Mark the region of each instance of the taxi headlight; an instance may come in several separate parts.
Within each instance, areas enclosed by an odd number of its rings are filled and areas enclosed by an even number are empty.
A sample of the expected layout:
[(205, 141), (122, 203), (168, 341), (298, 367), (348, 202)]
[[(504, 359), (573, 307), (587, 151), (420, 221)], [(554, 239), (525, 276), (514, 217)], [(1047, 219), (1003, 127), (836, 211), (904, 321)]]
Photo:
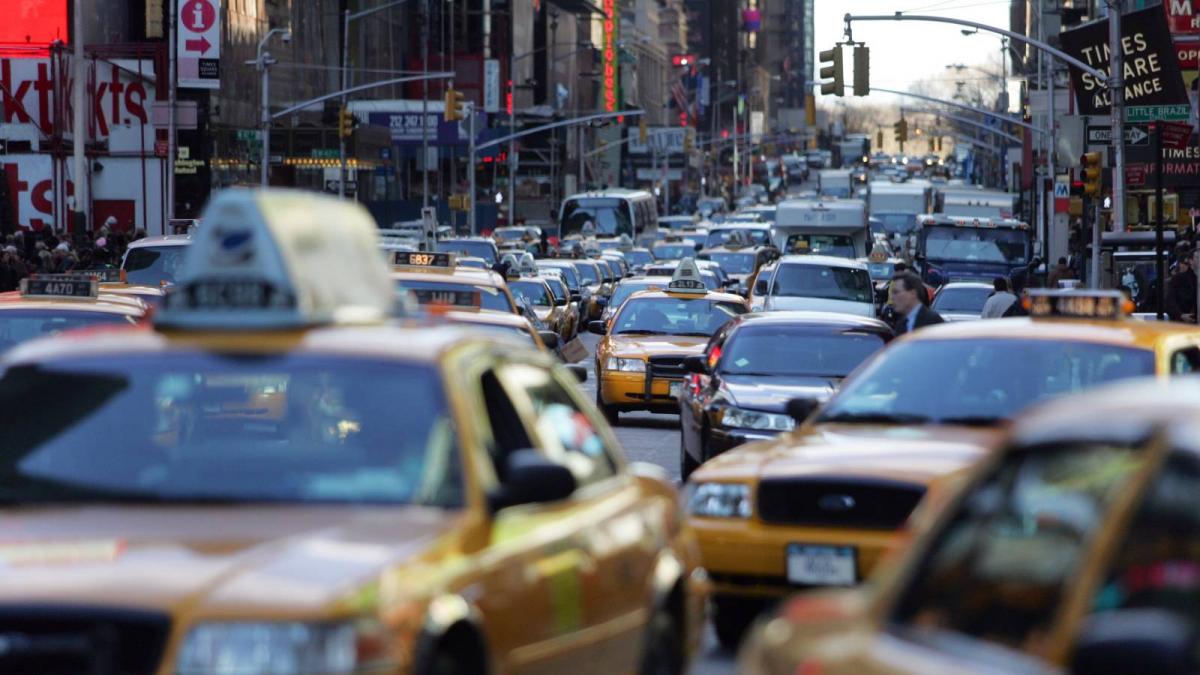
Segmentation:
[(784, 432), (794, 430), (795, 421), (790, 416), (743, 409), (730, 406), (722, 409), (719, 421), (720, 425), (727, 428), (736, 428)]
[(612, 357), (608, 357), (605, 362), (605, 370), (624, 372), (645, 372), (645, 362), (640, 359), (632, 359)]
[(293, 622), (218, 622), (198, 624), (190, 630), (178, 657), (175, 672), (185, 675), (238, 675), (245, 673), (299, 674), (304, 673), (350, 673), (363, 664), (359, 657), (358, 643), (362, 626), (353, 621), (323, 623)]
[(748, 485), (735, 483), (699, 483), (689, 488), (687, 504), (687, 512), (691, 515), (705, 517), (735, 518), (750, 518), (751, 510)]

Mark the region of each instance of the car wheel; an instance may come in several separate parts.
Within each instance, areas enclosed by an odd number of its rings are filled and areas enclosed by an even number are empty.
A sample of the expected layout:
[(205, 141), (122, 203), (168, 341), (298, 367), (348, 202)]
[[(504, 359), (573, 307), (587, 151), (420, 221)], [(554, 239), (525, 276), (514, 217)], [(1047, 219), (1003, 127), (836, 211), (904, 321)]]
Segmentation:
[(686, 482), (692, 473), (698, 468), (700, 463), (696, 460), (687, 452), (683, 439), (683, 432), (681, 428), (680, 445), (680, 470), (681, 482)]
[(731, 599), (713, 598), (713, 624), (719, 644), (726, 650), (736, 652), (746, 632), (757, 616), (757, 611), (746, 603)]
[(683, 667), (683, 647), (680, 632), (674, 618), (669, 612), (660, 609), (652, 617), (647, 627), (645, 644), (639, 671), (640, 675), (680, 675)]
[(611, 406), (604, 403), (601, 392), (601, 384), (597, 381), (596, 394), (596, 405), (603, 414), (605, 418), (611, 426), (615, 427), (619, 425), (619, 413), (615, 406)]

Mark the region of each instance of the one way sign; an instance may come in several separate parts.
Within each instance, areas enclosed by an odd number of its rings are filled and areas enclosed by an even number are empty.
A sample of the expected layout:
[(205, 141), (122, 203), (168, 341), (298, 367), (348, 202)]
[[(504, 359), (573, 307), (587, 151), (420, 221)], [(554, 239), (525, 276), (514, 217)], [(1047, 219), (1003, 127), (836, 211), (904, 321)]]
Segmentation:
[[(1125, 145), (1130, 146), (1139, 146), (1148, 144), (1149, 134), (1144, 125), (1129, 124), (1123, 126)], [(1111, 126), (1087, 126), (1087, 141), (1089, 145), (1110, 145), (1112, 141), (1112, 133)]]
[(177, 44), (178, 86), (182, 88), (219, 89), (220, 84), (219, 62), (220, 54), (220, 0), (179, 0), (177, 23), (178, 29)]

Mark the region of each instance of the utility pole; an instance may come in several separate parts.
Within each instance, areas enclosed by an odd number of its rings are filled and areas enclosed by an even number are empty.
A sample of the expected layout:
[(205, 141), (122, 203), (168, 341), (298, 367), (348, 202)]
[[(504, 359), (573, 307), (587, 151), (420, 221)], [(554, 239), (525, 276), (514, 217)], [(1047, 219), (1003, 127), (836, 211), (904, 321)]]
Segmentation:
[[(1111, 227), (1113, 231), (1121, 232), (1125, 230), (1125, 193), (1124, 176), (1125, 158), (1123, 124), (1124, 107), (1123, 82), (1123, 58), (1121, 42), (1121, 12), (1124, 4), (1122, 0), (1108, 0), (1109, 14), (1111, 117), (1111, 136), (1114, 161), (1112, 169), (1112, 210)], [(1159, 284), (1164, 283), (1160, 276)]]
[[(82, 0), (74, 0), (73, 51), (74, 55), (73, 116), (73, 162), (75, 211), (84, 214), (86, 226), (91, 227), (88, 193), (87, 165), (85, 155), (85, 147), (87, 135), (85, 116), (87, 74), (84, 57)], [(171, 56), (170, 95), (174, 97), (174, 45), (173, 41), (175, 8), (172, 6), (168, 30), (171, 36), (170, 46)], [(173, 182), (173, 162), (169, 151), (168, 163), (172, 168), (168, 170)], [(168, 206), (167, 219), (173, 216), (169, 205)], [(169, 184), (168, 191), (168, 205), (171, 192)], [(172, 101), (172, 121), (174, 107)]]
[[(429, 134), (428, 123), (428, 79), (422, 79), (422, 179), (423, 183), (422, 198), (422, 205), (423, 209), (429, 206), (428, 138)], [(429, 28), (428, 13), (429, 7), (428, 0), (422, 0), (420, 13), (422, 62), (422, 75), (427, 77), (429, 52), (428, 37)]]
[(467, 119), (469, 151), (468, 156), (469, 193), (468, 198), (468, 225), (472, 236), (477, 235), (476, 212), (476, 187), (477, 173), (475, 165), (476, 144), (475, 111), (473, 102), (467, 102), (465, 107)]
[[(349, 87), (348, 80), (348, 62), (349, 30), (351, 18), (351, 13), (348, 6), (343, 15), (343, 37), (341, 65), (341, 90), (345, 90)], [(339, 198), (345, 198), (345, 185), (347, 177), (347, 158), (346, 137), (339, 132), (339, 167), (338, 194)], [(341, 118), (342, 112), (347, 107), (348, 101), (347, 95), (343, 93), (340, 103), (339, 116), (339, 125)]]

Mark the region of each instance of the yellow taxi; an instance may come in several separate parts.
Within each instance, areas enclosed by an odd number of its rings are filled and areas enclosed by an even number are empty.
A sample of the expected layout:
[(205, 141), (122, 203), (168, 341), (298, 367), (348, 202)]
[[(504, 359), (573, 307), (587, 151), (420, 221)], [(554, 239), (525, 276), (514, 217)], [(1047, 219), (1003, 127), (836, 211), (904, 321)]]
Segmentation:
[(741, 296), (708, 290), (693, 259), (687, 257), (679, 265), (664, 290), (647, 290), (634, 293), (625, 300), (608, 321), (591, 321), (588, 326), (590, 332), (603, 336), (597, 347), (595, 372), (599, 375), (595, 402), (611, 423), (618, 423), (620, 411), (642, 410), (671, 414), (678, 414), (677, 400), (686, 376), (683, 363), (686, 357), (702, 353), (706, 342), (730, 319), (747, 311)]
[(759, 612), (786, 595), (806, 588), (852, 586), (865, 581), (888, 552), (903, 545), (910, 535), (909, 518), (919, 503), (933, 504), (995, 443), (1016, 412), (1051, 398), (1130, 377), (1182, 374), (1200, 368), (1200, 328), (1194, 325), (1136, 321), (1126, 316), (1131, 309), (1118, 292), (1059, 291), (1034, 293), (1030, 298), (1032, 317), (941, 324), (899, 337), (861, 366), (815, 414), (816, 399), (793, 399), (786, 408), (798, 428), (775, 439), (742, 445), (701, 465), (689, 478), (687, 502), (690, 522), (700, 540), (704, 564), (713, 582), (714, 625), (720, 642), (733, 648)]
[(507, 289), (518, 303), (527, 303), (542, 326), (557, 334), (564, 343), (572, 337), (572, 318), (568, 314), (568, 297), (558, 298), (547, 280), (540, 276), (533, 256), (527, 252), (519, 256), (505, 255), (514, 262), (508, 267)]
[(1192, 380), (1123, 383), (1039, 406), (1018, 420), (1000, 448), (976, 469), (963, 489), (934, 517), (922, 518), (922, 533), (901, 559), (881, 570), (869, 587), (802, 594), (784, 604), (777, 615), (754, 631), (741, 652), (739, 672), (754, 675), (812, 673), (860, 675), (879, 673), (1195, 673), (1200, 622), (1196, 599), (1200, 589), (1200, 512), (1194, 503), (1200, 491), (1200, 387)]
[(23, 280), (19, 291), (0, 293), (0, 352), (32, 339), (68, 330), (113, 325), (135, 325), (147, 314), (147, 305), (138, 299), (100, 293), (100, 285), (94, 277), (77, 274), (39, 274)]
[(553, 353), (559, 346), (559, 335), (552, 331), (538, 330), (523, 316), (495, 312), (465, 311), (461, 309), (454, 309), (441, 313), (440, 318), (450, 323), (460, 323), (478, 327), (501, 334), (518, 335), (532, 343), (540, 351)]
[(392, 278), (398, 290), (410, 292), (420, 305), (446, 305), (454, 307), (474, 307), (480, 310), (517, 314), (522, 313), (502, 277), (496, 272), (467, 267), (458, 267), (455, 254), (442, 252), (395, 251), (392, 254)]
[(94, 276), (100, 284), (99, 292), (103, 294), (135, 298), (143, 302), (151, 309), (155, 309), (161, 306), (165, 293), (164, 286), (152, 286), (141, 284), (132, 284), (127, 281), (127, 273), (123, 270), (115, 268), (80, 270), (71, 273), (86, 276)]
[[(356, 205), (305, 192), (232, 190), (214, 195), (169, 298), (150, 329), (115, 330), (31, 341), (0, 357), (1, 462), (3, 471), (0, 550), (0, 672), (311, 673), (420, 673), (681, 672), (700, 644), (706, 580), (667, 476), (627, 462), (611, 431), (566, 370), (522, 340), (448, 327), (407, 327), (388, 320), (397, 297), (368, 212)], [(273, 398), (283, 414), (242, 406), (254, 394)]]

